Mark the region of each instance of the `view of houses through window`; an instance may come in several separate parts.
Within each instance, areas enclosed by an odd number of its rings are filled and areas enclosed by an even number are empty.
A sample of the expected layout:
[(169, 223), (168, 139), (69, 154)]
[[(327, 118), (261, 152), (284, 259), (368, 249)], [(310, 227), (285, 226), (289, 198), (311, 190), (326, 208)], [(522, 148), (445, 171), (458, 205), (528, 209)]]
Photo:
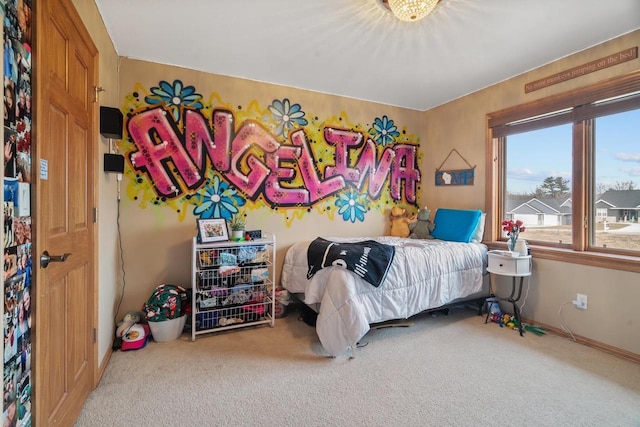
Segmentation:
[[(588, 247), (604, 249), (640, 251), (640, 110), (636, 107), (627, 111), (598, 114), (579, 123), (585, 126), (585, 143), (591, 147), (585, 152), (592, 153), (581, 165), (586, 169), (584, 187), (590, 189), (585, 196), (587, 211)], [(574, 147), (573, 122), (506, 135), (504, 139), (505, 148), (504, 219), (523, 220), (527, 230), (519, 236), (526, 240), (542, 242), (563, 246), (572, 244), (572, 224), (575, 219), (572, 203), (573, 151)]]
[(558, 126), (511, 135), (506, 138), (506, 196), (504, 203), (506, 219), (520, 220), (524, 222), (526, 230), (520, 237), (529, 240), (568, 244), (572, 242), (571, 226), (572, 222), (571, 190), (572, 158), (572, 127), (570, 123)]

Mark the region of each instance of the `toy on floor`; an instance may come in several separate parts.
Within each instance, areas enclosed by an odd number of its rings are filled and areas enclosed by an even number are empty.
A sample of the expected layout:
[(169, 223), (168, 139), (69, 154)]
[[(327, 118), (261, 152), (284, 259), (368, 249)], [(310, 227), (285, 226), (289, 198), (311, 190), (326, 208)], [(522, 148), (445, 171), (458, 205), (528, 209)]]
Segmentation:
[(503, 316), (503, 314), (497, 301), (498, 300), (493, 300), (489, 301), (488, 299), (488, 319), (495, 323), (501, 323)]
[(519, 324), (518, 320), (513, 316), (514, 315), (504, 314), (502, 318), (502, 320), (500, 324), (501, 327), (505, 326), (511, 329), (514, 329), (518, 328)]
[(113, 350), (121, 350), (123, 351), (139, 349), (144, 347), (148, 341), (150, 334), (149, 326), (145, 324), (140, 324), (141, 317), (139, 313), (135, 312), (130, 312), (125, 315), (122, 321), (118, 323), (115, 333), (115, 338), (112, 347)]
[(128, 313), (124, 316), (122, 321), (118, 323), (116, 331), (116, 337), (122, 337), (124, 333), (128, 330), (135, 324), (139, 322), (141, 318), (139, 314), (135, 312), (130, 312), (132, 313)]
[(535, 326), (526, 324), (524, 325), (524, 329), (533, 333), (539, 336), (545, 335), (546, 334), (546, 330), (543, 328), (539, 326)]

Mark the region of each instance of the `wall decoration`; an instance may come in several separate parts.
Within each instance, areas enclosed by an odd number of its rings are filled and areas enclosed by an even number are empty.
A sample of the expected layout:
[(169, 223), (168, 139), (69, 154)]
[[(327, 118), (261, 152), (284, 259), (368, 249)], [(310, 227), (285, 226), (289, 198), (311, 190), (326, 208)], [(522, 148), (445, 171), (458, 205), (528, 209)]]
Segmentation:
[[(454, 147), (449, 153), (445, 159), (436, 170), (435, 175), (435, 185), (438, 186), (474, 185), (475, 171), (475, 165), (471, 166)], [(441, 169), (449, 158), (454, 152), (469, 166), (469, 169), (443, 170)]]
[(529, 93), (541, 89), (598, 71), (610, 67), (638, 58), (638, 45), (624, 50), (589, 62), (554, 74), (532, 82), (524, 84), (524, 89), (525, 93)]
[(123, 144), (128, 164), (125, 172), (130, 178), (126, 193), (143, 208), (151, 205), (172, 207), (182, 220), (190, 209), (196, 217), (229, 219), (243, 207), (250, 209), (267, 206), (275, 213), (283, 214), (287, 225), (313, 208), (333, 219), (335, 215), (347, 222), (365, 221), (366, 213), (373, 209), (383, 212), (392, 204), (415, 205), (417, 188), (420, 179), (418, 141), (404, 131), (400, 132), (393, 119), (386, 115), (374, 118), (366, 131), (359, 125), (349, 123), (345, 114), (331, 119), (310, 118), (301, 105), (288, 99), (275, 99), (263, 110), (255, 100), (246, 108), (233, 107), (223, 102), (215, 92), (207, 100), (193, 87), (176, 80), (172, 83), (162, 81), (147, 91), (140, 85), (125, 98), (126, 119)]
[(199, 239), (201, 243), (206, 243), (229, 240), (226, 221), (225, 219), (199, 219), (198, 221)]
[(32, 94), (31, 82), (32, 0), (0, 1), (0, 10), (3, 14), (3, 68), (4, 118), (4, 185), (3, 200), (4, 222), (4, 311), (3, 325), (4, 339), (3, 370), (3, 425), (29, 426), (32, 422), (31, 411), (31, 332), (33, 326), (31, 322), (31, 212), (29, 200), (30, 195)]

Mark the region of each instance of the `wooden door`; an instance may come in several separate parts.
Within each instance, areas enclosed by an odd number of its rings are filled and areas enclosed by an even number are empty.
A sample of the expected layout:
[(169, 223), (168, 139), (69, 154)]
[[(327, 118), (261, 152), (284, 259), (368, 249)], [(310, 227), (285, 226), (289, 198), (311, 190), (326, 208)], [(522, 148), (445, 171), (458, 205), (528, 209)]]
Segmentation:
[[(94, 100), (94, 89), (97, 79), (97, 51), (70, 0), (39, 0), (36, 5), (37, 25), (37, 44), (35, 48), (36, 114), (34, 123), (36, 128), (36, 154), (33, 159), (36, 172), (36, 204), (35, 209), (36, 233), (34, 259), (36, 303), (35, 308), (34, 355), (35, 373), (34, 415), (38, 426), (72, 426), (94, 384), (96, 353), (94, 330), (96, 315), (94, 249), (95, 227), (93, 215), (94, 199), (94, 148), (97, 106)], [(63, 262), (51, 262), (45, 269), (39, 260), (45, 250), (53, 257), (68, 254)]]

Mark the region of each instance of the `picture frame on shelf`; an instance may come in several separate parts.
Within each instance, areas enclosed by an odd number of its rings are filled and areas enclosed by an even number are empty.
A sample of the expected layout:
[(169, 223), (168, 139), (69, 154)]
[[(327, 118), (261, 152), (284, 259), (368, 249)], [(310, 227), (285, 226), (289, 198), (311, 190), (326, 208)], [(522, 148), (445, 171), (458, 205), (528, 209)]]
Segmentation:
[(229, 240), (226, 222), (225, 218), (219, 218), (215, 219), (197, 219), (198, 224), (199, 238), (200, 242), (206, 243)]

